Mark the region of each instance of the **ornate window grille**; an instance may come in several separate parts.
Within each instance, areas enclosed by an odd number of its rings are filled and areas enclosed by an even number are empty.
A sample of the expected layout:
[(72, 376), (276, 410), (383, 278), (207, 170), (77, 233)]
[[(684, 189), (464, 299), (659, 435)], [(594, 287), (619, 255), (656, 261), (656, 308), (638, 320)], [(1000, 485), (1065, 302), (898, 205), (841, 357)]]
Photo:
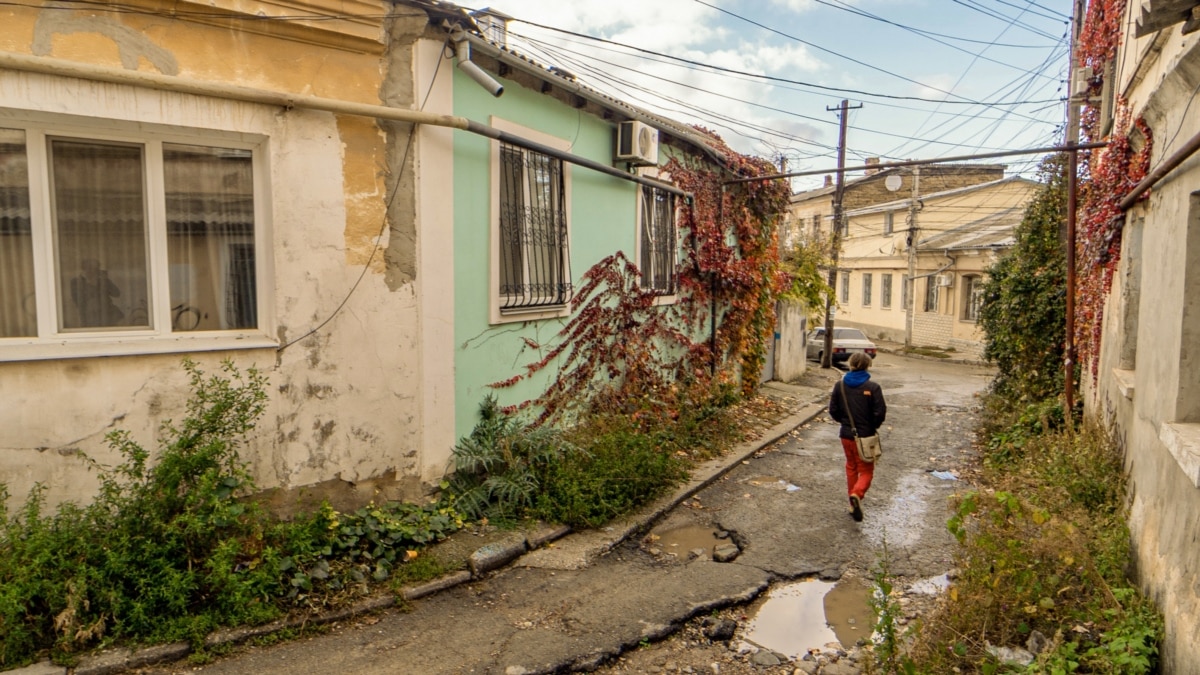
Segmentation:
[(653, 186), (642, 186), (641, 213), (641, 234), (639, 267), (642, 273), (641, 288), (657, 295), (673, 295), (676, 291), (676, 246), (675, 195)]
[(500, 303), (502, 310), (561, 306), (569, 302), (572, 293), (565, 208), (565, 187), (562, 161), (546, 155), (507, 144), (501, 144), (500, 161), (499, 229)]

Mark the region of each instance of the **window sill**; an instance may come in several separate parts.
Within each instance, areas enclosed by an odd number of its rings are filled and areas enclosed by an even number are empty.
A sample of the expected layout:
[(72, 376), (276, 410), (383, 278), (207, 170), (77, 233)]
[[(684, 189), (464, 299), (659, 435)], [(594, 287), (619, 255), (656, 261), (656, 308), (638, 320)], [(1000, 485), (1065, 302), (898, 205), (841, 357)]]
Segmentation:
[(1159, 439), (1175, 459), (1192, 484), (1200, 489), (1200, 424), (1194, 423), (1164, 423), (1160, 425)]
[(1127, 399), (1132, 400), (1135, 394), (1135, 371), (1115, 368), (1112, 371), (1114, 380), (1121, 395)]
[(217, 335), (209, 334), (166, 338), (158, 337), (149, 337), (62, 339), (55, 341), (41, 341), (22, 344), (0, 344), (0, 362), (11, 362), (121, 356), (139, 356), (144, 355), (251, 349), (277, 349), (279, 342), (262, 334), (241, 333), (234, 335)]
[(490, 325), (501, 324), (562, 318), (569, 316), (570, 312), (570, 303), (565, 305), (522, 309), (495, 310), (490, 318)]

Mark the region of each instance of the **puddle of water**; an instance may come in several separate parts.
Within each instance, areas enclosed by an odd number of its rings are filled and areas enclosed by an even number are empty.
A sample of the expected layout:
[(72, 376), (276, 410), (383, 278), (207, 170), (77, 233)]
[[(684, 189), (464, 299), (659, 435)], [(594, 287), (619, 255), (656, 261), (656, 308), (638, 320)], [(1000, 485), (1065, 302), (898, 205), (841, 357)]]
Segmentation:
[(809, 580), (772, 588), (765, 601), (748, 624), (745, 636), (747, 641), (795, 659), (800, 658), (811, 649), (820, 649), (831, 643), (839, 643), (845, 647), (854, 645), (859, 639), (870, 636), (873, 619), (867, 600), (870, 590), (858, 580), (845, 580), (836, 584), (817, 580)]
[(852, 647), (859, 639), (870, 638), (873, 632), (874, 616), (868, 602), (872, 589), (858, 579), (845, 579), (838, 582), (830, 592), (825, 595), (824, 602), (825, 618), (840, 642), (845, 647)]
[(720, 542), (714, 529), (695, 525), (688, 525), (659, 531), (652, 531), (653, 546), (659, 549), (665, 554), (673, 554), (684, 560), (688, 558), (691, 551), (703, 549), (704, 553), (702, 557), (710, 559), (714, 545)]

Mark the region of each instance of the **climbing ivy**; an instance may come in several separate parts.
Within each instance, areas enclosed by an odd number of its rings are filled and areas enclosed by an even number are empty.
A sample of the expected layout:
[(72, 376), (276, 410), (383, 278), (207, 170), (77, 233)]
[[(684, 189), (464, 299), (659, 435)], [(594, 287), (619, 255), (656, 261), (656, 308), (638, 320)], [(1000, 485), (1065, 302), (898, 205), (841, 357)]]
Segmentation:
[[(1081, 162), (1079, 216), (1075, 242), (1077, 269), (1074, 340), (1081, 364), (1086, 365), (1094, 381), (1098, 371), (1100, 340), (1103, 323), (1103, 309), (1110, 290), (1113, 275), (1119, 262), (1124, 216), (1118, 204), (1147, 173), (1153, 142), (1151, 130), (1142, 118), (1133, 118), (1127, 102), (1119, 96), (1114, 106), (1114, 120), (1107, 147), (1084, 155)], [(1089, 5), (1080, 40), (1078, 63), (1092, 68), (1097, 75), (1090, 83), (1087, 100), (1092, 101), (1101, 95), (1106, 68), (1116, 57), (1126, 0), (1093, 0)], [(1080, 117), (1084, 141), (1101, 141), (1104, 131), (1101, 125), (1099, 105), (1088, 103)], [(1140, 147), (1134, 147), (1132, 136), (1140, 136)]]
[(730, 178), (750, 178), (778, 173), (769, 161), (736, 153), (711, 131), (697, 128), (709, 136), (725, 162), (720, 168), (698, 158), (672, 159), (665, 168), (676, 186), (695, 195), (693, 200), (681, 207), (678, 222), (682, 252), (677, 268), (678, 290), (675, 303), (661, 306), (656, 295), (639, 288), (640, 270), (619, 251), (587, 269), (573, 303), (572, 318), (558, 334), (556, 344), (514, 376), (491, 386), (504, 389), (553, 366), (556, 374), (542, 395), (517, 407), (539, 408), (538, 423), (569, 420), (595, 409), (630, 413), (647, 404), (670, 408), (724, 395), (728, 385), (736, 383), (747, 393), (756, 386), (775, 323), (775, 302), (789, 282), (778, 253), (777, 226), (788, 204), (789, 188), (783, 179), (723, 185)]

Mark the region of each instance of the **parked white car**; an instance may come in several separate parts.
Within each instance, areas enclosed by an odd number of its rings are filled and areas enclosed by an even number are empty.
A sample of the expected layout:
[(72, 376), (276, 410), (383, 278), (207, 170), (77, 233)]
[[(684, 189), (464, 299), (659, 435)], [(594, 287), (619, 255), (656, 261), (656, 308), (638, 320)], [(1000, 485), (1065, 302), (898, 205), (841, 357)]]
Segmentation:
[[(877, 347), (860, 329), (835, 327), (833, 336), (832, 363), (839, 363), (848, 360), (853, 353), (860, 352), (865, 353), (874, 358), (877, 353)], [(825, 329), (821, 327), (810, 332), (807, 339), (806, 355), (810, 359), (822, 361), (825, 344)]]

